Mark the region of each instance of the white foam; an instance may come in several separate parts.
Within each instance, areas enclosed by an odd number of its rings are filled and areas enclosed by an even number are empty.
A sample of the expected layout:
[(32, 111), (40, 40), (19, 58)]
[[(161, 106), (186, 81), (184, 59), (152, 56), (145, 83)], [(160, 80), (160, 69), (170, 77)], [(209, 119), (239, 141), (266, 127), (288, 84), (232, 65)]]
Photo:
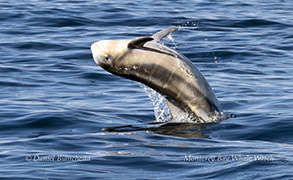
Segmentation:
[(172, 118), (171, 114), (168, 107), (165, 97), (160, 94), (154, 90), (148, 87), (143, 84), (139, 83), (140, 86), (143, 87), (146, 93), (151, 100), (154, 107), (154, 113), (156, 118), (156, 122), (167, 122), (171, 120)]

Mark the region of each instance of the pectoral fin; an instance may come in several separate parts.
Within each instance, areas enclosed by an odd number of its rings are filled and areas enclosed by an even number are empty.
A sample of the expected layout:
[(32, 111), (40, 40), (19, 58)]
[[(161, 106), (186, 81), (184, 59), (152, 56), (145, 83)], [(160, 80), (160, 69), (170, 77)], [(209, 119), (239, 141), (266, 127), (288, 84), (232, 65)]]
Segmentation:
[(167, 100), (166, 99), (168, 107), (170, 112), (172, 116), (172, 119), (175, 120), (180, 116), (180, 114), (184, 113), (184, 111), (182, 110), (177, 106), (173, 103)]

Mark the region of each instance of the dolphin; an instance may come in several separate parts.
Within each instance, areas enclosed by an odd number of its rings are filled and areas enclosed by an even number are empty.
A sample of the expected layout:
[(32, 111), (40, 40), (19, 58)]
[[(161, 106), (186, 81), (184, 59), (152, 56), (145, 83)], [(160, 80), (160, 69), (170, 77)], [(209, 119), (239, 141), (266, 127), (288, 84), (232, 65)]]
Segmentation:
[(101, 67), (112, 74), (142, 83), (158, 92), (165, 97), (173, 120), (180, 117), (181, 113), (187, 113), (194, 123), (209, 123), (216, 122), (222, 119), (222, 110), (219, 102), (207, 81), (202, 74), (188, 58), (174, 50), (160, 43), (161, 40), (169, 34), (177, 30), (177, 27), (171, 27), (160, 31), (149, 37), (140, 37), (130, 40), (103, 40), (96, 42), (91, 45), (91, 49), (94, 61)]

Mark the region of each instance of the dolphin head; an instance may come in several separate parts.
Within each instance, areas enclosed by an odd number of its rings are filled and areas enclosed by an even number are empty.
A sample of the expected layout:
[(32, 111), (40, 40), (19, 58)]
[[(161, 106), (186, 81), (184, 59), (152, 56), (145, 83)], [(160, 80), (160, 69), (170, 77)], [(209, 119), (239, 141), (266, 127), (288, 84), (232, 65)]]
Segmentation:
[(114, 74), (122, 76), (128, 76), (132, 74), (133, 72), (128, 70), (130, 58), (126, 58), (130, 55), (133, 49), (138, 49), (142, 48), (145, 43), (153, 40), (153, 38), (147, 37), (142, 37), (144, 38), (139, 38), (132, 40), (103, 40), (96, 42), (91, 45), (91, 49), (94, 61), (100, 66), (104, 69)]
[(129, 41), (130, 40), (103, 40), (96, 42), (91, 45), (91, 49), (94, 61), (100, 66), (104, 69), (111, 72), (116, 71), (117, 67), (119, 67), (119, 60), (127, 51), (127, 45)]

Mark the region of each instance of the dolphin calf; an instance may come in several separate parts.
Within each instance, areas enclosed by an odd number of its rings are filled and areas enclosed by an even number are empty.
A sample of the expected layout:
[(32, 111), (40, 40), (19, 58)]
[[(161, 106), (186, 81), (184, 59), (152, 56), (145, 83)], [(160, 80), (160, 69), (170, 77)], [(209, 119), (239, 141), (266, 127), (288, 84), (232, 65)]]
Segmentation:
[(218, 121), (222, 119), (222, 112), (221, 107), (213, 91), (204, 77), (191, 61), (181, 54), (170, 48), (159, 43), (164, 37), (178, 29), (177, 27), (172, 27), (156, 33), (150, 37), (141, 37), (130, 40), (103, 40), (96, 42), (91, 45), (91, 49), (94, 61), (105, 70), (115, 75), (140, 82), (153, 89), (165, 97), (173, 120), (177, 118), (183, 113), (187, 113), (194, 123), (209, 123)]

